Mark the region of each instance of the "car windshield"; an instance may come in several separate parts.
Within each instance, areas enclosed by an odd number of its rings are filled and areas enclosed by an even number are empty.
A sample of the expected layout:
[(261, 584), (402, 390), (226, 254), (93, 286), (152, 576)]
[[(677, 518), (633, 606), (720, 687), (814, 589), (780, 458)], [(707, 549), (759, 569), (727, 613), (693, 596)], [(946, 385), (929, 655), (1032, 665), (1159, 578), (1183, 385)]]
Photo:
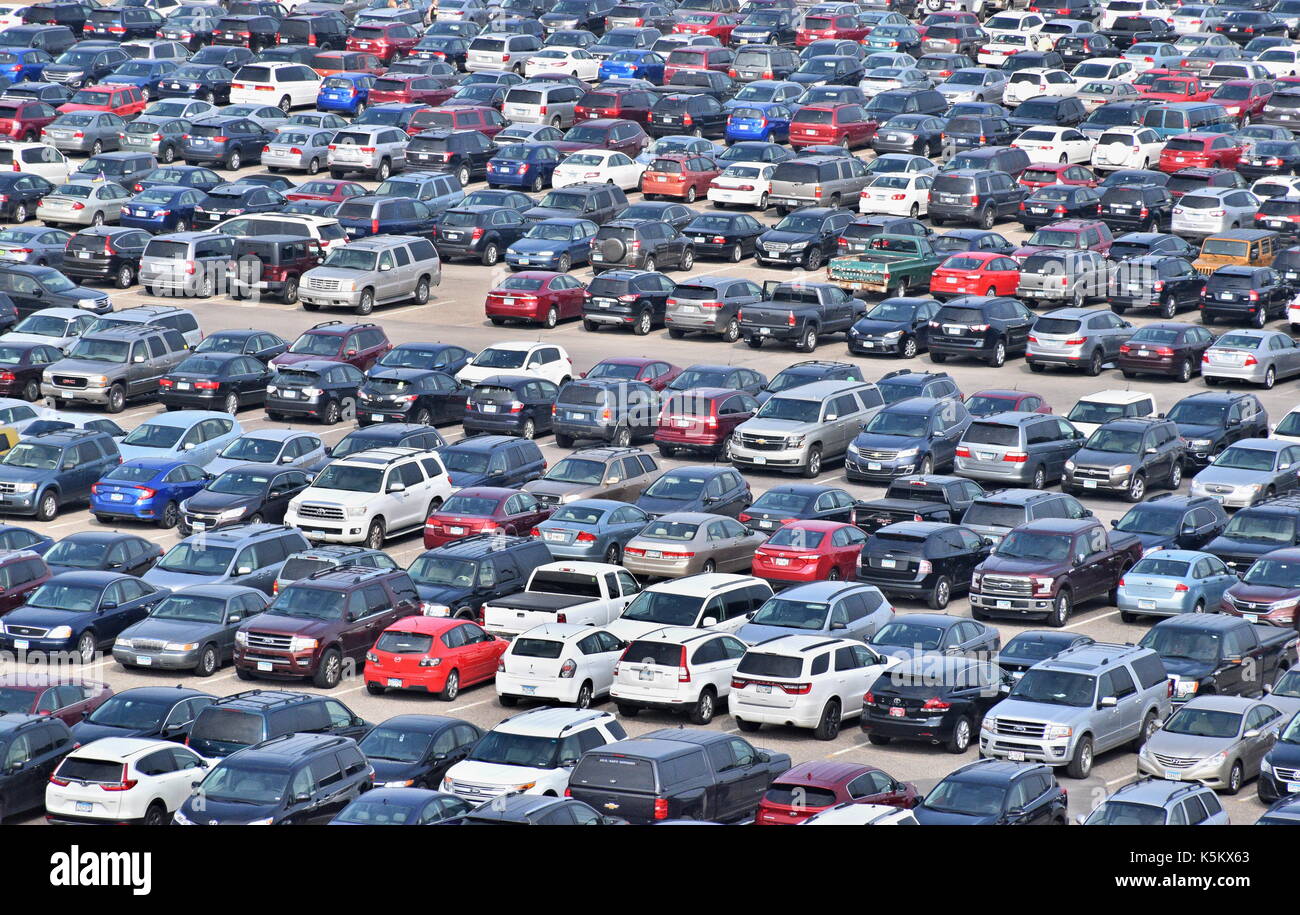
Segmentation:
[[(1300, 585), (1300, 563), (1277, 559), (1265, 558), (1256, 559), (1242, 580), (1247, 584), (1293, 590)], [(47, 561), (52, 562), (49, 558), (47, 553)]]
[(1095, 689), (1095, 677), (1059, 671), (1032, 668), (1017, 682), (1009, 697), (1029, 702), (1083, 708), (1091, 705)]
[(1178, 532), (1181, 516), (1178, 512), (1145, 508), (1141, 506), (1136, 506), (1125, 514), (1116, 524), (1116, 529), (1123, 532), (1158, 535), (1172, 535)]
[(460, 588), (469, 588), (473, 586), (477, 571), (477, 564), (468, 560), (456, 560), (438, 556), (425, 555), (417, 558), (408, 569), (411, 578), (419, 585), (438, 586), (452, 586)]
[(30, 607), (80, 613), (90, 612), (98, 609), (101, 591), (98, 587), (73, 585), (54, 582), (46, 582), (34, 591), (32, 595), (26, 602), (26, 606)]
[(528, 354), (527, 350), (511, 349), (501, 349), (489, 347), (483, 350), (473, 359), (472, 364), (478, 367), (489, 368), (521, 368)]
[(45, 560), (48, 565), (59, 565), (90, 569), (100, 568), (111, 544), (103, 541), (80, 541), (69, 538), (56, 543), (45, 555)]
[(554, 468), (546, 474), (546, 479), (559, 482), (589, 485), (599, 484), (604, 477), (605, 465), (599, 461), (574, 458), (564, 458), (556, 464)]
[(222, 474), (209, 484), (207, 488), (210, 492), (235, 495), (259, 495), (263, 493), (270, 478), (268, 474), (264, 473), (239, 470), (231, 470)]
[(183, 427), (147, 423), (133, 429), (121, 442), (125, 445), (152, 448), (173, 448), (187, 430)]
[(896, 412), (887, 410), (876, 414), (864, 427), (864, 431), (868, 433), (909, 437), (925, 437), (929, 424), (929, 417), (925, 414), (906, 412)]
[(1184, 400), (1175, 404), (1167, 415), (1168, 419), (1178, 424), (1219, 426), (1223, 424), (1227, 409), (1227, 405), (1191, 400)]
[(398, 346), (388, 352), (380, 359), (378, 364), (388, 367), (411, 368), (428, 368), (438, 352), (425, 350), (407, 346)]
[(815, 234), (821, 231), (823, 220), (821, 216), (803, 215), (796, 213), (785, 217), (776, 225), (775, 230), (801, 234)]
[(1249, 448), (1238, 446), (1231, 446), (1214, 459), (1213, 466), (1221, 468), (1261, 472), (1271, 472), (1274, 468), (1274, 461), (1278, 453), (1270, 450)]
[(819, 418), (821, 406), (820, 401), (789, 398), (773, 397), (764, 403), (755, 414), (756, 418), (765, 419), (783, 420), (798, 423), (816, 423)]
[(490, 455), (484, 452), (449, 449), (440, 453), (447, 471), (459, 471), (465, 473), (481, 473), (487, 471)]
[(700, 598), (688, 595), (646, 590), (637, 595), (624, 611), (620, 618), (625, 620), (654, 623), (664, 626), (694, 626), (700, 610)]
[(1006, 789), (1000, 785), (969, 782), (958, 780), (948, 780), (937, 785), (926, 797), (923, 803), (926, 808), (937, 812), (961, 814), (973, 816), (994, 816), (1000, 814), (1005, 806)]
[[(1119, 419), (1125, 417), (1125, 405), (1091, 401), (1081, 400), (1071, 409), (1066, 418), (1073, 423), (1085, 423), (1101, 425), (1115, 419)], [(1038, 324), (1042, 323), (1043, 319), (1039, 319)]]
[(559, 738), (514, 734), (491, 730), (475, 745), (468, 758), (474, 761), (500, 765), (506, 765), (540, 769), (552, 769), (558, 766)]
[(1300, 668), (1293, 668), (1281, 674), (1275, 682), (1271, 695), (1276, 697), (1295, 698), (1300, 699)]
[(279, 454), (283, 443), (277, 440), (246, 436), (233, 441), (218, 455), (223, 459), (262, 463), (273, 462)]
[(7, 466), (43, 470), (53, 470), (57, 468), (62, 454), (62, 449), (53, 446), (21, 442), (10, 450), (0, 462)]
[(662, 476), (646, 489), (644, 494), (649, 497), (684, 501), (693, 499), (699, 496), (707, 482), (703, 476), (695, 475), (682, 471), (672, 471)]
[(312, 484), (313, 488), (375, 493), (379, 492), (383, 476), (383, 469), (352, 466), (336, 463), (325, 466)]
[(406, 731), (380, 725), (375, 728), (361, 740), (359, 747), (367, 759), (414, 763), (423, 760), (428, 753), (433, 738), (431, 734), (415, 731)]
[[(340, 339), (337, 335), (305, 333), (295, 340), (290, 348), (290, 352), (298, 354), (333, 356), (338, 353)], [(338, 253), (347, 249), (337, 249)], [(330, 252), (332, 256), (337, 252)]]
[[(1011, 398), (988, 395), (974, 395), (966, 401), (967, 411), (974, 416), (987, 416), (1001, 412), (1014, 410), (1017, 402)], [(967, 431), (965, 437), (969, 438), (973, 429), (977, 426), (987, 426), (991, 424), (983, 424), (975, 423)], [(1012, 430), (1016, 434), (1018, 443), (1018, 432)]]
[(124, 341), (82, 338), (73, 343), (67, 352), (69, 358), (91, 361), (124, 364), (127, 360), (130, 350), (130, 343)]
[(232, 548), (212, 546), (203, 542), (203, 537), (199, 538), (192, 542), (182, 542), (173, 547), (157, 564), (157, 568), (166, 571), (196, 575), (211, 576), (224, 574), (229, 567), (235, 552)]
[(870, 640), (870, 644), (878, 647), (887, 646), (918, 649), (928, 651), (937, 649), (942, 642), (945, 630), (936, 625), (899, 621), (893, 621), (882, 627)]
[(1012, 530), (997, 546), (994, 551), (996, 555), (1005, 558), (1038, 561), (1049, 561), (1060, 562), (1066, 560), (1070, 552), (1071, 538), (1067, 536)]
[(84, 720), (96, 725), (132, 729), (154, 728), (170, 711), (174, 704), (175, 699), (146, 698), (134, 695), (134, 691), (128, 691), (110, 697)]
[(1106, 453), (1135, 453), (1139, 450), (1143, 436), (1141, 431), (1114, 429), (1103, 427), (1094, 432), (1088, 439), (1085, 445), (1085, 449)]
[(825, 603), (800, 601), (783, 598), (771, 598), (760, 607), (751, 620), (753, 624), (774, 626), (786, 628), (819, 631), (825, 629), (828, 607)]
[(1217, 663), (1221, 653), (1221, 640), (1218, 632), (1200, 632), (1182, 627), (1170, 628), (1154, 627), (1138, 642), (1141, 647), (1153, 649), (1162, 659), (1181, 659), (1212, 664)]
[(439, 514), (486, 517), (493, 516), (500, 504), (498, 499), (460, 494), (454, 494), (448, 498), (439, 510)]
[(158, 619), (205, 623), (222, 623), (226, 604), (224, 600), (213, 597), (193, 596), (181, 593), (168, 596), (149, 614), (151, 618)]
[(338, 620), (343, 618), (344, 607), (347, 600), (347, 593), (317, 588), (292, 585), (280, 592), (271, 605), (267, 608), (266, 613), (290, 617), (323, 620)]
[(1242, 715), (1238, 713), (1184, 706), (1176, 711), (1163, 725), (1162, 730), (1167, 733), (1212, 738), (1232, 738), (1237, 736), (1241, 727)]
[(1166, 823), (1166, 810), (1159, 806), (1121, 801), (1108, 800), (1090, 814), (1083, 825), (1137, 825), (1141, 826), (1162, 825)]
[(698, 524), (677, 521), (663, 520), (651, 521), (637, 536), (638, 539), (644, 539), (682, 542), (694, 539), (699, 528)]
[(199, 796), (205, 800), (265, 806), (281, 803), (287, 793), (289, 776), (285, 771), (256, 768), (227, 761), (223, 761), (204, 778), (198, 790)]

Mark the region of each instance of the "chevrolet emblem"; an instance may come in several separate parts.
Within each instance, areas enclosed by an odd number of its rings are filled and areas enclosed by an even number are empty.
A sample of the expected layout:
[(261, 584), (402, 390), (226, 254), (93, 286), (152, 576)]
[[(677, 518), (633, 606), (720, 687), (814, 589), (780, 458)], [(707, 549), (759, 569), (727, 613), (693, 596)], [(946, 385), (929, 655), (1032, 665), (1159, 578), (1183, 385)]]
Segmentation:
[(767, 440), (762, 438), (755, 439), (757, 444), (763, 445), (767, 444)]
[(615, 810), (619, 809), (620, 804), (609, 802), (603, 805), (605, 809), (610, 810)]

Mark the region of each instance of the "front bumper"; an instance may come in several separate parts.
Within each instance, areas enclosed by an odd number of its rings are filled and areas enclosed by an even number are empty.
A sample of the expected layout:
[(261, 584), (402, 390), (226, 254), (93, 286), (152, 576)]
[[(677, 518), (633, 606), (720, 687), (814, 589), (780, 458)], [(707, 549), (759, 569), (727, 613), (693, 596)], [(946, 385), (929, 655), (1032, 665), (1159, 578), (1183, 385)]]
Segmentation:
[(807, 464), (807, 450), (805, 446), (768, 451), (743, 447), (738, 441), (733, 441), (731, 452), (731, 461), (739, 467), (763, 468), (770, 467), (781, 469), (799, 469)]
[(366, 517), (341, 520), (312, 517), (303, 519), (292, 509), (286, 512), (285, 522), (287, 526), (299, 528), (308, 539), (317, 542), (353, 544), (362, 542), (365, 538), (370, 519)]
[(850, 451), (845, 458), (844, 465), (847, 480), (856, 482), (867, 481), (888, 481), (914, 472), (921, 458), (919, 454), (903, 458), (896, 457), (891, 459), (874, 460), (863, 457)]
[(251, 672), (260, 677), (279, 679), (300, 679), (313, 676), (318, 665), (319, 657), (311, 652), (295, 653), (272, 652), (261, 649), (253, 651), (236, 644), (234, 651), (234, 662), (236, 669)]
[(1213, 789), (1227, 788), (1230, 763), (1226, 760), (1216, 762), (1214, 756), (1189, 767), (1175, 767), (1163, 765), (1148, 753), (1144, 752), (1138, 755), (1137, 768), (1139, 773), (1172, 781), (1198, 782)]
[(102, 405), (107, 403), (110, 386), (66, 387), (42, 381), (41, 386), (41, 392), (43, 397), (72, 401), (78, 401)]
[(323, 292), (310, 290), (300, 285), (299, 294), (300, 300), (306, 304), (324, 307), (355, 307), (359, 302), (361, 295), (360, 291), (345, 292), (341, 291)]
[(985, 594), (972, 588), (969, 597), (970, 604), (987, 612), (1012, 616), (1019, 615), (1047, 615), (1053, 610), (1055, 594), (1041, 595)]
[(124, 648), (115, 644), (112, 650), (113, 659), (122, 666), (135, 667), (154, 667), (167, 670), (189, 670), (195, 668), (199, 661), (199, 648), (187, 651), (151, 650), (140, 650), (133, 648)]

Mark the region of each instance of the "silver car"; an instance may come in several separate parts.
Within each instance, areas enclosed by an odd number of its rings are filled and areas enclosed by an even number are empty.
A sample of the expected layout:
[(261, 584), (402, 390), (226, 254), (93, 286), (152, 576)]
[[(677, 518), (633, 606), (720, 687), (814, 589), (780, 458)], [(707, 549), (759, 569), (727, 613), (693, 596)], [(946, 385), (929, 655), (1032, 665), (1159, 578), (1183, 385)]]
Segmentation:
[(950, 104), (969, 102), (991, 102), (1000, 103), (1005, 89), (1008, 83), (1008, 75), (1001, 71), (978, 67), (969, 67), (955, 70), (950, 77), (936, 87)]
[(931, 88), (932, 84), (928, 75), (923, 71), (915, 67), (880, 66), (869, 69), (859, 81), (858, 87), (870, 93), (893, 89), (908, 89)]
[(1192, 479), (1191, 496), (1213, 498), (1226, 507), (1246, 507), (1295, 489), (1300, 485), (1300, 445), (1277, 439), (1247, 438), (1235, 442), (1214, 458), (1212, 462)]
[(360, 173), (381, 182), (387, 180), (392, 173), (402, 170), (406, 165), (406, 151), (411, 137), (401, 128), (366, 125), (338, 131), (328, 147), (327, 156), (330, 173), (333, 178), (340, 179), (351, 173)]
[(225, 118), (232, 118), (241, 117), (246, 118), (261, 128), (272, 132), (288, 123), (289, 117), (281, 108), (271, 105), (244, 103), (224, 106), (220, 111), (220, 117)]
[(411, 300), (420, 305), (427, 304), (432, 287), (439, 285), (441, 278), (441, 264), (434, 246), (427, 239), (400, 235), (384, 235), (358, 240), (344, 247), (331, 250), (322, 265), (309, 270), (301, 276), (300, 299), (306, 306), (351, 308), (358, 315), (369, 315), (376, 305)]
[(132, 196), (125, 188), (111, 181), (100, 182), (81, 179), (68, 182), (40, 200), (36, 214), (37, 218), (50, 226), (70, 225), (85, 226), (96, 226), (118, 222), (122, 205)]
[(1206, 695), (1196, 697), (1179, 708), (1147, 741), (1138, 754), (1138, 772), (1173, 781), (1193, 781), (1236, 795), (1245, 781), (1259, 775), (1261, 761), (1276, 742), (1280, 728), (1287, 720), (1279, 710), (1265, 702), (1241, 696)]
[[(1116, 361), (1121, 348), (1135, 332), (1134, 325), (1106, 308), (1071, 308), (1058, 309), (1039, 316), (1031, 327), (1026, 359), (1033, 371), (1040, 372), (1049, 365), (1082, 369), (1092, 376), (1099, 375), (1104, 365)], [(1101, 259), (1093, 252), (1084, 252), (1077, 256)], [(1038, 258), (1032, 257), (1026, 260), (1026, 266)], [(1022, 272), (1021, 283), (1026, 281)]]
[(77, 111), (64, 114), (45, 127), (42, 132), (43, 140), (63, 152), (77, 152), (97, 155), (103, 151), (119, 149), (120, 135), (126, 130), (126, 123), (119, 115), (109, 112)]
[(151, 153), (161, 163), (167, 164), (175, 161), (178, 155), (182, 136), (188, 132), (192, 122), (182, 118), (163, 116), (140, 117), (124, 125), (118, 137), (118, 147), (125, 150)]
[(205, 465), (205, 469), (215, 476), (239, 465), (258, 464), (307, 469), (327, 458), (324, 445), (319, 436), (310, 432), (288, 429), (261, 429), (248, 431), (228, 444), (217, 456)]
[(148, 118), (178, 118), (192, 121), (222, 113), (217, 106), (209, 102), (197, 99), (179, 98), (157, 100), (149, 104), (142, 113), (141, 117)]
[(278, 130), (263, 150), (261, 164), (272, 169), (280, 168), (306, 171), (310, 175), (316, 175), (328, 161), (330, 143), (338, 131), (331, 128), (299, 127), (286, 127)]
[(1202, 375), (1208, 385), (1213, 386), (1227, 380), (1248, 381), (1271, 389), (1275, 381), (1300, 374), (1300, 346), (1288, 334), (1271, 330), (1234, 330), (1224, 333), (1206, 352), (1202, 364)]
[(650, 521), (639, 533), (628, 541), (623, 552), (623, 565), (630, 572), (643, 578), (678, 578), (699, 573), (726, 572), (748, 572), (752, 566), (755, 550), (766, 541), (768, 535), (750, 529), (733, 518), (709, 513), (691, 512), (673, 512)]
[(1184, 236), (1203, 236), (1253, 226), (1261, 201), (1253, 192), (1239, 188), (1207, 188), (1183, 195), (1174, 207), (1171, 226), (1173, 234)]
[(569, 128), (575, 121), (577, 104), (586, 93), (586, 89), (553, 81), (526, 82), (512, 87), (506, 92), (502, 112), (511, 122), (518, 123), (545, 124), (558, 128)]
[(752, 418), (740, 424), (733, 435), (731, 459), (739, 467), (756, 467), (799, 472), (810, 478), (819, 475), (824, 460), (841, 457), (864, 424), (883, 409), (884, 401), (876, 384), (843, 380), (813, 382), (780, 392), (766, 401)]

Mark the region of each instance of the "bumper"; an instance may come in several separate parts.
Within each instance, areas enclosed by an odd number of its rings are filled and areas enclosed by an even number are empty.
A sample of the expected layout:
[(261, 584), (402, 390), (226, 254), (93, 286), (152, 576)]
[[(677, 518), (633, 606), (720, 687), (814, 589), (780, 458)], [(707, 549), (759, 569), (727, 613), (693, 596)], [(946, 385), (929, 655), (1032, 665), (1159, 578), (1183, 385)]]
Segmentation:
[(706, 197), (712, 202), (757, 206), (762, 196), (762, 191), (748, 192), (722, 188), (709, 188)]
[(353, 292), (314, 292), (300, 287), (299, 298), (303, 303), (325, 307), (355, 307), (359, 302), (361, 294), (359, 291)]
[(234, 662), (237, 669), (252, 672), (259, 676), (271, 678), (292, 679), (304, 678), (315, 674), (319, 658), (311, 653), (292, 654), (259, 650), (252, 652), (236, 644), (234, 651)]
[(980, 755), (988, 757), (1006, 759), (1018, 762), (1025, 761), (1040, 762), (1052, 766), (1061, 766), (1067, 764), (1071, 758), (1073, 749), (1070, 744), (1070, 737), (1053, 740), (1019, 738), (1012, 738), (982, 730), (980, 736)]
[(199, 652), (197, 648), (192, 651), (146, 651), (122, 648), (115, 645), (112, 650), (112, 655), (115, 661), (123, 666), (152, 667), (169, 670), (187, 670), (195, 668), (199, 661)]
[(740, 328), (741, 335), (746, 338), (768, 339), (794, 343), (802, 337), (804, 328), (801, 326), (791, 327), (787, 325), (773, 326), (766, 326), (741, 323)]
[(265, 407), (268, 412), (273, 412), (292, 415), (313, 416), (319, 415), (321, 406), (326, 402), (323, 398), (305, 399), (287, 399), (271, 396), (266, 396)]
[(368, 518), (340, 520), (313, 518), (302, 519), (292, 510), (286, 513), (285, 525), (299, 528), (308, 539), (317, 542), (352, 544), (359, 543), (364, 540), (369, 522)]
[(855, 355), (894, 354), (900, 352), (903, 334), (893, 338), (859, 336), (850, 332), (847, 342), (849, 352)]
[(661, 690), (648, 690), (624, 683), (615, 682), (611, 688), (610, 696), (620, 703), (638, 707), (674, 711), (686, 708), (694, 704), (698, 696), (683, 693), (679, 695), (669, 695)]
[(1063, 475), (1061, 483), (1062, 491), (1075, 493), (1085, 491), (1123, 492), (1128, 488), (1131, 476), (1131, 472), (1120, 475), (1113, 475), (1107, 478), (1078, 477), (1067, 470)]
[(656, 433), (653, 440), (657, 446), (661, 445), (684, 450), (715, 451), (722, 447), (724, 439), (713, 436), (692, 434), (668, 428), (664, 428)]
[(762, 451), (746, 448), (733, 442), (731, 457), (734, 464), (740, 467), (769, 467), (791, 469), (801, 468), (807, 464), (807, 452), (805, 448), (792, 448), (770, 451)]
[(729, 697), (728, 706), (732, 716), (754, 723), (810, 728), (817, 727), (821, 714), (821, 707), (802, 707), (795, 705), (784, 707), (758, 704), (737, 691), (733, 691)]
[(445, 665), (422, 669), (429, 672), (414, 675), (389, 676), (386, 671), (373, 669), (368, 664), (364, 672), (364, 679), (367, 684), (392, 689), (429, 692), (439, 692), (444, 688), (447, 675), (451, 668)]
[(552, 430), (558, 435), (565, 435), (578, 440), (595, 440), (608, 442), (612, 440), (616, 430), (616, 426), (609, 426), (555, 422)]
[(71, 639), (29, 638), (17, 637), (6, 634), (0, 634), (0, 650), (50, 653), (55, 652), (70, 652), (75, 649), (75, 645)]
[(1080, 366), (1085, 360), (1085, 354), (1080, 350), (1069, 352), (1049, 352), (1035, 351), (1032, 344), (1026, 353), (1026, 361), (1031, 365), (1035, 364), (1069, 366)]
[(1025, 596), (986, 594), (973, 590), (969, 594), (970, 606), (979, 608), (989, 613), (1011, 615), (1046, 615), (1052, 611), (1056, 595), (1043, 595)]
[(275, 167), (299, 169), (305, 169), (310, 161), (310, 157), (303, 155), (279, 154), (272, 152), (262, 154), (262, 165), (269, 167)]
[(581, 681), (576, 678), (541, 678), (525, 677), (503, 672), (497, 672), (495, 680), (496, 689), (499, 696), (510, 696), (533, 699), (546, 699), (567, 704), (576, 702)]
[(216, 391), (211, 394), (192, 392), (181, 393), (163, 392), (158, 395), (158, 401), (166, 406), (210, 410), (222, 399)]
[(516, 434), (520, 431), (522, 423), (517, 414), (507, 414), (496, 416), (467, 412), (462, 424), (464, 431), (468, 434), (481, 433), (504, 434)]
[(679, 578), (698, 572), (704, 560), (698, 556), (686, 559), (674, 560), (654, 559), (629, 555), (625, 552), (622, 560), (623, 568), (635, 575), (646, 578)]
[(98, 404), (102, 405), (107, 403), (109, 386), (97, 387), (72, 388), (41, 382), (41, 392), (44, 397)]
[[(1247, 366), (1231, 366), (1202, 363), (1202, 377), (1208, 377), (1229, 379), (1258, 384), (1262, 384), (1268, 367), (1263, 365)], [(1245, 326), (1245, 321), (1237, 322), (1238, 326)]]
[(1190, 612), (1192, 608), (1188, 604), (1189, 591), (1180, 596), (1166, 597), (1138, 597), (1127, 594), (1123, 589), (1119, 589), (1117, 597), (1117, 605), (1120, 610), (1144, 615), (1157, 616), (1174, 616)]
[(986, 461), (969, 458), (955, 457), (954, 472), (971, 479), (1004, 481), (1025, 483), (1032, 479), (1032, 473), (1028, 462), (994, 461)]
[(1203, 763), (1185, 768), (1166, 767), (1145, 754), (1139, 754), (1137, 764), (1138, 773), (1173, 781), (1198, 782), (1210, 788), (1218, 789), (1227, 787), (1228, 777), (1228, 769), (1222, 764), (1216, 765)]
[(860, 726), (863, 731), (879, 736), (904, 740), (939, 742), (949, 738), (951, 727), (945, 716), (935, 716), (923, 718), (893, 718), (872, 713), (863, 715)]
[(859, 455), (847, 454), (844, 463), (846, 478), (851, 481), (887, 481), (914, 472), (920, 460), (920, 455), (878, 461), (865, 458)]

